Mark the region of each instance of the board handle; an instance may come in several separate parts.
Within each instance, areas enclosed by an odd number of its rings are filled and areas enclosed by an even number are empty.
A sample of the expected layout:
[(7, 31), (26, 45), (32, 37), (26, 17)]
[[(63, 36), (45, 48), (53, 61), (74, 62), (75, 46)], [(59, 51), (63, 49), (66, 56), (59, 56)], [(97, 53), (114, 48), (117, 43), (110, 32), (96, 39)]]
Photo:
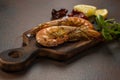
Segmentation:
[(5, 70), (6, 71), (18, 71), (28, 68), (26, 67), (30, 67), (29, 66), (36, 58), (39, 54), (38, 55), (38, 50), (40, 54), (40, 50), (42, 50), (37, 48), (38, 47), (31, 47), (27, 46), (25, 47), (24, 47), (12, 49), (7, 50), (0, 53), (0, 65), (1, 69)]

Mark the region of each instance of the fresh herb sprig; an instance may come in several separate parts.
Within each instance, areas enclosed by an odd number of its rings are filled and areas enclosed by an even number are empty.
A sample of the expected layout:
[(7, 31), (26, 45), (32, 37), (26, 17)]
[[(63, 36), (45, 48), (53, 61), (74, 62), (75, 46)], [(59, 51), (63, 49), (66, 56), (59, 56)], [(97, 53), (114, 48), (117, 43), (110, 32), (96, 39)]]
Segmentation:
[(96, 17), (97, 30), (100, 31), (105, 40), (111, 40), (120, 39), (120, 23), (118, 23), (113, 19), (109, 19), (105, 20), (101, 15), (97, 16)]

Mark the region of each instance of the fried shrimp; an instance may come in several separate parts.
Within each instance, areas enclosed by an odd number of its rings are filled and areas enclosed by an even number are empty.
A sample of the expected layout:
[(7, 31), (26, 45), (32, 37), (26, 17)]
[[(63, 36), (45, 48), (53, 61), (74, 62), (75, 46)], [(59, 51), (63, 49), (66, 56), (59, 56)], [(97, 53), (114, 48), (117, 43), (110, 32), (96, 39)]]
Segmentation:
[(51, 27), (45, 28), (41, 30), (36, 34), (36, 38), (37, 42), (43, 45), (44, 46), (56, 46), (65, 42), (66, 42), (69, 38), (68, 34), (75, 30), (76, 28), (75, 27), (61, 26), (53, 26)]
[(40, 44), (44, 46), (50, 47), (55, 46), (56, 46), (65, 42), (70, 41), (74, 41), (84, 39), (82, 38), (89, 39), (98, 39), (101, 35), (100, 33), (95, 30), (94, 29), (93, 25), (88, 21), (84, 19), (76, 17), (67, 17), (69, 18), (64, 18), (56, 20), (55, 20), (41, 24), (39, 26), (39, 30), (36, 34), (36, 41)]

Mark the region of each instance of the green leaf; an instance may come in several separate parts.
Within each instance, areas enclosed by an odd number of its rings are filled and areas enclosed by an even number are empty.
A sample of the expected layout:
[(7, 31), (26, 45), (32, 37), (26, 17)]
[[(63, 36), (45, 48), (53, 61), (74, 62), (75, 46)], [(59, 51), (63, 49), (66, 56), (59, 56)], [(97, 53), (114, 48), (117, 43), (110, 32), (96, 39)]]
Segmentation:
[(96, 17), (97, 30), (100, 31), (105, 40), (109, 40), (118, 39), (120, 38), (120, 23), (118, 23), (114, 20), (116, 19), (109, 19), (105, 20), (102, 16), (99, 15), (97, 16)]
[(106, 40), (112, 40), (113, 39), (109, 32), (104, 29), (102, 29), (102, 32), (101, 32), (103, 36)]

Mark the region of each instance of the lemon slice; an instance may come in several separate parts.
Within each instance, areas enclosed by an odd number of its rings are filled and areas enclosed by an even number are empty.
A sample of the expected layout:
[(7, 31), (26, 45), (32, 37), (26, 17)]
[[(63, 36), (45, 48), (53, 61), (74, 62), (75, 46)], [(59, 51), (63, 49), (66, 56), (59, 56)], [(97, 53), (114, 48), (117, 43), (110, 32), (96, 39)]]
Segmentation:
[(89, 17), (95, 14), (96, 8), (95, 6), (87, 5), (81, 4), (83, 5), (75, 5), (73, 9), (76, 11), (81, 12), (82, 12), (88, 17)]
[(106, 18), (108, 14), (108, 10), (106, 9), (99, 9), (97, 10), (96, 10), (95, 14), (96, 16), (100, 15), (104, 17), (105, 18)]

